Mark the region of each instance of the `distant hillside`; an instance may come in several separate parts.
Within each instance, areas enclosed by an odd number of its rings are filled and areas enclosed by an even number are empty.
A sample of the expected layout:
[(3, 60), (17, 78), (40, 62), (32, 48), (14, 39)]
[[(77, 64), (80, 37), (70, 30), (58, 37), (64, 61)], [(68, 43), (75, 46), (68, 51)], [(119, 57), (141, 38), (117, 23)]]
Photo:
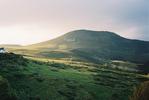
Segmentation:
[(48, 55), (52, 53), (53, 54), (53, 51), (58, 51), (56, 52), (58, 53), (54, 52), (54, 54), (58, 55), (59, 54), (70, 55), (77, 56), (88, 59), (97, 60), (97, 61), (100, 59), (107, 59), (122, 60), (138, 62), (144, 62), (148, 61), (149, 57), (149, 42), (146, 41), (134, 40), (124, 38), (112, 32), (104, 31), (99, 31), (81, 30), (78, 30), (70, 32), (62, 36), (52, 40), (36, 44), (28, 46), (26, 47), (28, 48), (41, 51), (39, 53), (39, 54)]
[(103, 31), (96, 31), (80, 30), (76, 30), (78, 31), (74, 31), (67, 33), (64, 35), (55, 39), (44, 42), (38, 43), (39, 44), (29, 45), (36, 48), (48, 48), (50, 47), (55, 49), (68, 50), (80, 48), (91, 48), (91, 47), (96, 49), (97, 48), (101, 47), (102, 46), (111, 45), (111, 41), (119, 41), (121, 39), (125, 39), (121, 37), (120, 36), (115, 34), (115, 33)]
[(99, 31), (81, 30), (77, 30), (65, 34), (65, 35), (59, 37), (52, 40), (47, 41), (31, 45), (27, 46), (11, 45), (3, 45), (0, 47), (4, 47), (9, 49), (7, 50), (17, 53), (27, 55), (31, 55), (42, 56), (52, 58), (71, 58), (75, 59), (84, 60), (95, 62), (98, 62), (105, 59), (106, 60), (121, 60), (134, 62), (141, 63), (145, 63), (149, 61), (149, 42), (145, 41), (136, 40), (128, 39), (125, 38), (120, 36), (115, 33), (106, 31)]

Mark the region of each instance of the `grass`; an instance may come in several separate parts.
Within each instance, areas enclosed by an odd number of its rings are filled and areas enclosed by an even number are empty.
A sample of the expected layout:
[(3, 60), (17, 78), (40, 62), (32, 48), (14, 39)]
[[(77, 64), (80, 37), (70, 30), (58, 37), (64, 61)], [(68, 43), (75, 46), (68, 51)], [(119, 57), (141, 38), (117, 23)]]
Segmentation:
[(8, 56), (8, 58), (3, 57), (0, 61), (3, 66), (3, 68), (1, 65), (0, 75), (7, 79), (10, 85), (10, 89), (13, 94), (19, 100), (128, 100), (129, 96), (132, 94), (133, 88), (139, 84), (142, 80), (139, 79), (146, 79), (141, 75), (136, 72), (131, 72), (129, 71), (110, 68), (103, 65), (99, 65), (91, 63), (75, 61), (58, 60), (41, 58), (26, 57), (24, 58), (19, 56), (13, 55), (14, 57), (15, 63), (11, 61), (10, 56)]

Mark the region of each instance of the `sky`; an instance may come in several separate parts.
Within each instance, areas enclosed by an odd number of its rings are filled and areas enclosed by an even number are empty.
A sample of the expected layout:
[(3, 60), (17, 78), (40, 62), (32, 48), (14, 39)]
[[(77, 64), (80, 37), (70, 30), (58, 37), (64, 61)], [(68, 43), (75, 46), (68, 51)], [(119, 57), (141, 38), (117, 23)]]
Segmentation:
[(26, 45), (48, 40), (74, 30), (84, 29), (100, 31), (111, 31), (116, 33), (127, 38), (134, 39), (138, 39), (142, 40), (149, 41), (149, 0), (0, 0), (0, 44), (17, 44)]

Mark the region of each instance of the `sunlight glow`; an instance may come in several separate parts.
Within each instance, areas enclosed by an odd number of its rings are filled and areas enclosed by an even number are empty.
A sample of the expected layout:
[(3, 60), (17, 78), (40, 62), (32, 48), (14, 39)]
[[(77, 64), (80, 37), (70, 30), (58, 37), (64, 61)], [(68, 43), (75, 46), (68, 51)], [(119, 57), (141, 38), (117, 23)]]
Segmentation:
[(30, 26), (28, 27), (24, 26), (26, 27), (13, 26), (11, 27), (0, 27), (0, 44), (18, 44), (25, 45), (32, 44), (44, 41), (55, 38), (56, 37), (60, 35), (61, 34), (52, 34), (51, 35), (50, 30), (37, 27)]

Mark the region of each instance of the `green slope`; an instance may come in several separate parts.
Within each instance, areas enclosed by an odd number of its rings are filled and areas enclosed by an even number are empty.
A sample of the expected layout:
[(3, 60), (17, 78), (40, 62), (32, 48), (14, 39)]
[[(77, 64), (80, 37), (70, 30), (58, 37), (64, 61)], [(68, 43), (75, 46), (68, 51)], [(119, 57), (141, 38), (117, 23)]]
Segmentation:
[(17, 53), (30, 55), (35, 56), (42, 56), (52, 58), (58, 58), (56, 59), (63, 58), (70, 58), (89, 61), (98, 63), (99, 62), (104, 59), (113, 60), (120, 60), (129, 61), (137, 63), (144, 63), (148, 62), (149, 56), (149, 42), (146, 41), (134, 40), (124, 38), (112, 32), (104, 31), (99, 31), (81, 30), (77, 30), (65, 34), (65, 35), (59, 37), (52, 40), (47, 41), (36, 44), (31, 45), (27, 46), (19, 47), (19, 48), (14, 47), (14, 48), (9, 46), (9, 50), (14, 52)]
[[(77, 62), (73, 61), (68, 63), (67, 61), (65, 62), (59, 62), (43, 60), (39, 58), (36, 60), (38, 58), (23, 58), (22, 56), (14, 54), (0, 54), (0, 69), (1, 67), (0, 74), (2, 76), (9, 81), (10, 90), (10, 94), (12, 94), (14, 98), (17, 98), (17, 100), (128, 100), (129, 96), (132, 94), (133, 88), (139, 84), (141, 82), (145, 80), (144, 76), (134, 71), (116, 68), (111, 66), (116, 66), (118, 67), (123, 66), (127, 66), (125, 65), (126, 63), (128, 67), (132, 67), (136, 65), (129, 63), (114, 62), (108, 63), (110, 65), (104, 64), (99, 65), (91, 63)], [(0, 91), (1, 94), (5, 91)], [(1, 89), (1, 84), (0, 87)]]
[(98, 31), (80, 30), (76, 30), (78, 31), (73, 31), (66, 34), (62, 36), (55, 39), (37, 44), (34, 44), (26, 47), (28, 48), (36, 50), (39, 50), (38, 54), (41, 55), (39, 54), (46, 56), (52, 56), (49, 54), (54, 54), (51, 52), (55, 51), (56, 52), (57, 50), (57, 54), (65, 53), (67, 55), (84, 58), (95, 60), (97, 60), (101, 58), (107, 59), (122, 60), (137, 62), (147, 62), (149, 58), (149, 42), (144, 41), (127, 39), (120, 36), (112, 32), (102, 31)]

